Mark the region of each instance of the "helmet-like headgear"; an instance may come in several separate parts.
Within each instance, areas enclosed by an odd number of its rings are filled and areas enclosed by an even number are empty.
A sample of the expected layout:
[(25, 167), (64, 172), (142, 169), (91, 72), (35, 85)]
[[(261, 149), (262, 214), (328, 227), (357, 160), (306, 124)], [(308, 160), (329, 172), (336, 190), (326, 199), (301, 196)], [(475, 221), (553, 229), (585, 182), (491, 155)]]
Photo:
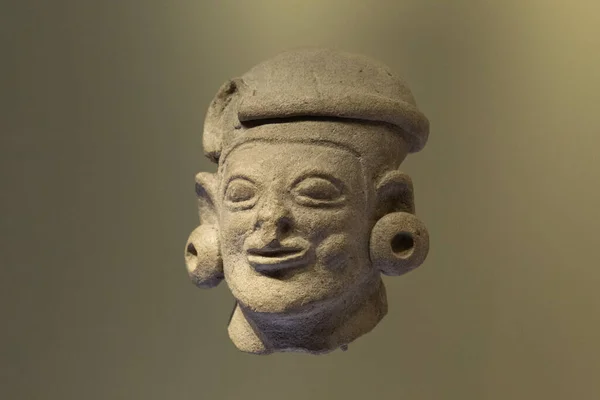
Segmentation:
[(246, 127), (260, 121), (299, 117), (315, 117), (340, 118), (387, 123), (398, 127), (411, 153), (420, 151), (426, 144), (429, 132), (429, 121), (417, 108), (413, 95), (403, 80), (393, 75), (387, 66), (367, 57), (335, 50), (310, 48), (284, 52), (256, 66), (241, 77), (226, 82), (213, 100), (206, 116), (203, 139), (204, 153), (216, 163), (224, 149), (236, 138), (245, 134)]

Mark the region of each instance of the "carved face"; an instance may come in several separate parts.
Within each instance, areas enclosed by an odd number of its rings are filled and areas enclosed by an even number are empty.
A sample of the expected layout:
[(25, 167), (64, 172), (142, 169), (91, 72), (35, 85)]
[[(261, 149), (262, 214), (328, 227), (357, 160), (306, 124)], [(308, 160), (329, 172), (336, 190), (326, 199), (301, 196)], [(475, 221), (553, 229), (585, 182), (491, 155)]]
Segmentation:
[(368, 201), (369, 192), (359, 157), (343, 147), (311, 143), (250, 141), (232, 150), (220, 168), (221, 183), (218, 195), (220, 204), (220, 239), (225, 278), (235, 298), (245, 306), (257, 312), (289, 312), (309, 310), (316, 306), (341, 301), (356, 287), (375, 274), (369, 262), (370, 211)]

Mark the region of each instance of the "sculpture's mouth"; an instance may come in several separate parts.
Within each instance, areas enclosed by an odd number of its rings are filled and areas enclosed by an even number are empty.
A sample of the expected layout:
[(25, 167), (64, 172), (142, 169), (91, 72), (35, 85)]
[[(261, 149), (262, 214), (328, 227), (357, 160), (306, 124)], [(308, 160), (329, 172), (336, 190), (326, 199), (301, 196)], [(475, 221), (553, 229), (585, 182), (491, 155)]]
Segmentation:
[(263, 273), (269, 273), (291, 268), (295, 268), (304, 265), (307, 260), (308, 249), (301, 247), (292, 247), (280, 246), (274, 247), (266, 246), (261, 248), (251, 248), (247, 250), (247, 258), (251, 266), (257, 271)]

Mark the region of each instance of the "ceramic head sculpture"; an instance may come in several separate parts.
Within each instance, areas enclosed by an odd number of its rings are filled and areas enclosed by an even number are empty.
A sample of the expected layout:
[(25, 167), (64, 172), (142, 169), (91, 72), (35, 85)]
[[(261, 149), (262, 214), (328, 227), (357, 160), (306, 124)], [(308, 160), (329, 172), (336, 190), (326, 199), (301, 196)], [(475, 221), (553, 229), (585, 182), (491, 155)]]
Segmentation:
[(186, 261), (190, 277), (198, 287), (211, 288), (225, 280), (237, 302), (227, 329), (231, 339), (241, 351), (259, 354), (288, 351), (319, 354), (346, 347), (352, 341), (373, 329), (387, 312), (386, 292), (380, 275), (401, 275), (420, 265), (427, 255), (429, 243), (427, 229), (415, 215), (412, 181), (398, 169), (406, 156), (422, 149), (427, 141), (429, 129), (428, 119), (417, 109), (413, 96), (404, 81), (392, 74), (386, 66), (363, 56), (327, 49), (300, 49), (280, 54), (223, 85), (212, 102), (206, 116), (203, 141), (205, 155), (218, 165), (217, 173), (199, 173), (196, 177), (196, 191), (199, 203), (200, 224), (192, 233), (186, 245)]

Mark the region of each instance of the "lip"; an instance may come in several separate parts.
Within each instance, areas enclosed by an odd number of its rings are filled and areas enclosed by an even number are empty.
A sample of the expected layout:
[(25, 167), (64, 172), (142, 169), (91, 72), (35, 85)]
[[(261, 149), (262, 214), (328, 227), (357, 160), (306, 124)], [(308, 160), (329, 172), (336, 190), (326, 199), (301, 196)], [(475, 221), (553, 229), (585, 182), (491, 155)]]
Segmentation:
[(259, 272), (272, 272), (297, 267), (302, 265), (305, 263), (307, 256), (307, 249), (294, 247), (278, 247), (272, 248), (266, 247), (264, 248), (247, 250), (247, 259), (252, 267)]

